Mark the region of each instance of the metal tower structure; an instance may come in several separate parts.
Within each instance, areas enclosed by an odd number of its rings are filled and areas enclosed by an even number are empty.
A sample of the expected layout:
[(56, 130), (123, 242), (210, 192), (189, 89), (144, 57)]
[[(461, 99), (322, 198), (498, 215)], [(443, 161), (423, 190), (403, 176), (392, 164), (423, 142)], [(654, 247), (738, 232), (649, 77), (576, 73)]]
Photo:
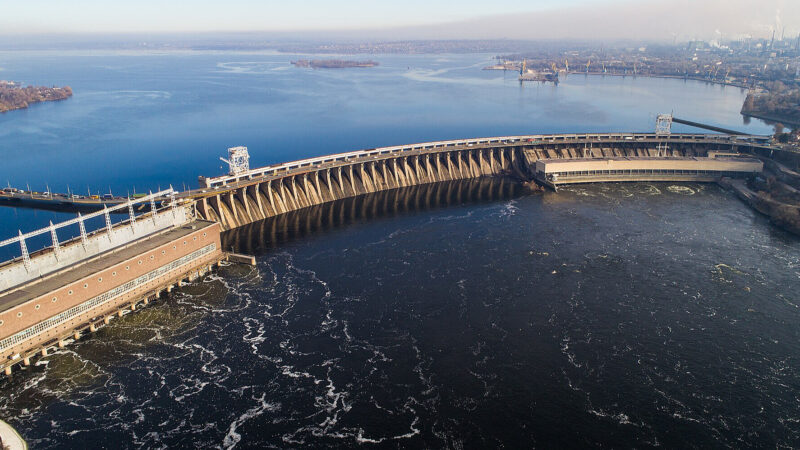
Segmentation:
[(229, 175), (237, 175), (249, 171), (249, 155), (247, 147), (241, 146), (236, 147), (228, 148), (228, 159), (220, 157), (221, 160), (229, 165)]
[(672, 114), (659, 114), (656, 121), (655, 134), (658, 136), (669, 136), (671, 133), (671, 127), (673, 118)]
[(658, 157), (667, 157), (668, 147), (666, 141), (660, 141), (664, 138), (668, 138), (671, 134), (671, 127), (673, 120), (672, 114), (658, 114), (656, 122), (655, 133), (659, 140), (657, 151)]

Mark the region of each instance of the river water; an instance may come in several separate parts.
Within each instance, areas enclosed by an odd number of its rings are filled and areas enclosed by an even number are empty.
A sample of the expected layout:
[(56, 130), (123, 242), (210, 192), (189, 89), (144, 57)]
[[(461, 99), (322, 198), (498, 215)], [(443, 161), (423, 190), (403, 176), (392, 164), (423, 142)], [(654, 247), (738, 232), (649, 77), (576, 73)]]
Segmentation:
[[(666, 183), (589, 185), (539, 194), (506, 179), (482, 179), (403, 189), (311, 208), (245, 227), (225, 236), (226, 246), (257, 255), (257, 267), (228, 266), (125, 318), (0, 383), (0, 416), (16, 426), (35, 448), (200, 447), (527, 447), (602, 446), (732, 447), (800, 445), (800, 310), (800, 240), (775, 228), (728, 193), (712, 185)], [(54, 190), (87, 185), (94, 190), (154, 189), (221, 172), (215, 159), (230, 145), (248, 145), (255, 165), (360, 148), (448, 138), (571, 131), (650, 131), (656, 113), (672, 110), (687, 118), (757, 133), (770, 131), (759, 121), (744, 125), (738, 113), (744, 94), (741, 90), (684, 81), (571, 76), (559, 85), (518, 85), (511, 75), (480, 71), (491, 55), (385, 56), (375, 70), (315, 71), (289, 67), (290, 55), (217, 53), (157, 54), (12, 54), (0, 54), (1, 77), (40, 84), (72, 84), (76, 98), (0, 116), (3, 175), (14, 185), (49, 183)], [(2, 208), (0, 228), (8, 236), (65, 215)]]

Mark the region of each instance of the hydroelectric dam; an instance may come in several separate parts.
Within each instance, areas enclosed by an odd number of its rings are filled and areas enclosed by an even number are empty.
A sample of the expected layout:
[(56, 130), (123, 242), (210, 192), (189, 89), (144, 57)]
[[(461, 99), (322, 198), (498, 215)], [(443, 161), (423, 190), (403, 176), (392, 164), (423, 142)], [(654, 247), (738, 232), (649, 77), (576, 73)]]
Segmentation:
[[(713, 181), (723, 176), (734, 176), (761, 171), (760, 161), (740, 156), (769, 153), (769, 137), (707, 134), (618, 134), (574, 134), (514, 136), (479, 139), (441, 141), (371, 149), (307, 159), (249, 170), (247, 163), (231, 161), (231, 173), (213, 178), (199, 177), (200, 188), (178, 194), (178, 198), (194, 201), (198, 218), (219, 223), (224, 231), (267, 218), (314, 205), (369, 193), (435, 182), (491, 176), (509, 176), (522, 180), (535, 180), (552, 188), (568, 178), (575, 182), (578, 174), (581, 182), (612, 181)], [(552, 177), (553, 172), (537, 170), (537, 164), (567, 160), (573, 163), (565, 173)], [(620, 168), (604, 169), (597, 165), (600, 161)]]
[[(592, 182), (679, 181), (713, 182), (725, 177), (745, 177), (762, 172), (763, 162), (754, 156), (768, 156), (774, 150), (765, 136), (704, 134), (605, 133), (587, 134), (531, 135), (443, 141), (370, 149), (313, 158), (251, 169), (246, 147), (229, 148), (227, 176), (200, 177), (198, 189), (178, 193), (170, 189), (67, 221), (0, 241), (0, 247), (16, 246), (19, 256), (0, 264), (0, 369), (10, 376), (15, 365), (30, 366), (32, 358), (63, 346), (158, 298), (164, 293), (207, 272), (223, 259), (254, 264), (254, 259), (222, 251), (221, 232), (315, 205), (371, 193), (446, 181), (499, 176), (556, 188), (563, 184)], [(124, 213), (124, 219), (113, 222), (111, 212)], [(76, 238), (61, 239), (71, 229), (78, 234)]]

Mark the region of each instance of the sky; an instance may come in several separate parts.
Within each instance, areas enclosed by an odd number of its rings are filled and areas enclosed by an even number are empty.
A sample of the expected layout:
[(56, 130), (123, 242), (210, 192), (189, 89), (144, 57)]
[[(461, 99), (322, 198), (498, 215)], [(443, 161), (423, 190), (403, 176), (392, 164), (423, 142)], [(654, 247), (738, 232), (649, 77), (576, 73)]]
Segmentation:
[(327, 32), (352, 37), (387, 39), (538, 39), (544, 38), (681, 40), (725, 38), (734, 39), (747, 36), (768, 38), (774, 29), (794, 38), (800, 31), (800, 0), (421, 0), (135, 0), (0, 0), (0, 35), (39, 35), (63, 33), (192, 33), (233, 31), (291, 33)]
[(0, 32), (170, 32), (193, 31), (236, 31), (346, 30), (423, 25), (464, 20), (497, 14), (515, 13), (552, 9), (560, 6), (599, 3), (603, 0), (335, 0), (135, 0), (26, 0), (22, 1), (0, 0)]

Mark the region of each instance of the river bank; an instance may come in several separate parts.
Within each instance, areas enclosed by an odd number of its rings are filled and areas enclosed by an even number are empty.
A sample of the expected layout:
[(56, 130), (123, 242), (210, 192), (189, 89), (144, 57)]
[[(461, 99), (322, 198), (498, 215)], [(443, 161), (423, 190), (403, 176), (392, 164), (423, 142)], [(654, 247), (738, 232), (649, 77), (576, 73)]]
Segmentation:
[(570, 75), (582, 75), (619, 77), (626, 78), (644, 78), (669, 79), (700, 82), (715, 85), (736, 87), (744, 89), (750, 88), (747, 85), (740, 83), (724, 81), (725, 80), (715, 80), (703, 78), (676, 75), (656, 74), (611, 73), (595, 72), (588, 72), (572, 70), (566, 73)]
[(748, 181), (740, 179), (723, 178), (719, 183), (723, 187), (733, 191), (739, 198), (755, 210), (768, 217), (773, 224), (796, 235), (800, 235), (800, 188), (800, 174), (775, 161), (768, 158), (761, 158), (765, 164), (765, 171), (762, 177), (757, 177)]
[(742, 111), (741, 114), (746, 117), (762, 120), (768, 123), (775, 124), (779, 123), (785, 126), (787, 126), (793, 129), (800, 126), (800, 119), (785, 117), (787, 116), (782, 116), (766, 114), (752, 111), (747, 111), (749, 112)]
[(27, 108), (31, 104), (42, 102), (65, 100), (73, 95), (72, 89), (68, 86), (63, 87), (23, 86), (19, 83), (0, 80), (0, 113), (14, 110)]

